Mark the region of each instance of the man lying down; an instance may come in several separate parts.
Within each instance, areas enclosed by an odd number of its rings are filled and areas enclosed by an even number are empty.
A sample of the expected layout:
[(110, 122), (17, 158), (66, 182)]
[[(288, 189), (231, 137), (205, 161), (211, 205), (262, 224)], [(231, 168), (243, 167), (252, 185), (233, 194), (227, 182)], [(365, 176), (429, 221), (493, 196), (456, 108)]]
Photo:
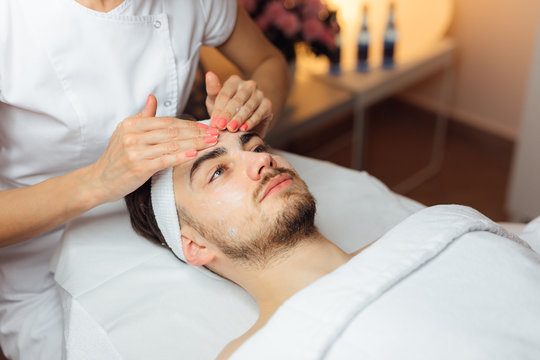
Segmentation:
[(222, 351), (218, 358), (245, 359), (404, 359), (540, 359), (540, 257), (524, 242), (472, 209), (459, 206), (439, 206), (425, 209), (411, 216), (366, 248), (347, 254), (318, 232), (314, 224), (315, 202), (306, 185), (283, 158), (269, 153), (263, 141), (254, 133), (236, 133), (222, 132), (217, 147), (203, 151), (192, 161), (157, 174), (152, 179), (151, 198), (149, 182), (126, 198), (134, 229), (145, 237), (168, 245), (179, 258), (191, 265), (205, 268), (234, 282), (250, 293), (258, 303), (260, 314), (258, 320), (245, 334), (229, 343)]

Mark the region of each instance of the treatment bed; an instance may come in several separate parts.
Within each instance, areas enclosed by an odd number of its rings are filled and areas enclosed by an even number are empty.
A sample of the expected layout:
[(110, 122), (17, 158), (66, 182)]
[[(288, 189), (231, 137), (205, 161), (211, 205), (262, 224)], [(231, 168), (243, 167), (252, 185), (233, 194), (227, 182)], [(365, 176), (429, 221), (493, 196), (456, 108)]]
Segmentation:
[[(213, 359), (225, 345), (248, 329), (257, 317), (257, 306), (253, 299), (235, 284), (216, 276), (211, 276), (181, 262), (168, 249), (150, 242), (134, 233), (123, 201), (98, 207), (68, 224), (59, 250), (51, 265), (60, 288), (64, 313), (64, 358), (71, 359)], [(293, 164), (316, 198), (318, 205), (316, 223), (322, 234), (334, 241), (347, 252), (352, 252), (374, 241), (408, 217), (424, 209), (423, 205), (392, 192), (382, 183), (368, 174), (343, 168), (330, 163), (311, 159), (287, 153), (279, 153)], [(537, 252), (540, 244), (540, 220), (528, 226), (528, 241)]]

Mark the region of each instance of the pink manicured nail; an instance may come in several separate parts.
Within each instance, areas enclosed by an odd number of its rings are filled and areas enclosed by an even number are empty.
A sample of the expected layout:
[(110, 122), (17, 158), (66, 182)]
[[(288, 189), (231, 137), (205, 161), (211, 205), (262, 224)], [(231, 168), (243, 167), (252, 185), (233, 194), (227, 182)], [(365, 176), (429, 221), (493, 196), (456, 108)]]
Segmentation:
[(240, 130), (245, 131), (247, 130), (248, 126), (247, 124), (243, 124), (240, 128)]
[(187, 157), (193, 157), (197, 155), (197, 151), (195, 150), (190, 150), (186, 152), (185, 155)]
[(224, 118), (221, 118), (217, 119), (217, 124), (219, 128), (224, 128), (227, 123), (227, 120)]
[(209, 137), (205, 137), (204, 140), (205, 143), (212, 144), (217, 142), (217, 136), (207, 136)]
[(147, 106), (148, 106), (151, 98), (152, 94), (149, 94), (147, 98), (146, 105)]
[(203, 128), (208, 129), (209, 127), (209, 126), (203, 123), (197, 123), (196, 126), (200, 128)]
[(209, 135), (217, 136), (219, 134), (219, 130), (215, 128), (210, 128), (206, 130), (206, 133)]
[(238, 126), (238, 122), (235, 120), (234, 120), (229, 123), (229, 129), (233, 131), (237, 129)]

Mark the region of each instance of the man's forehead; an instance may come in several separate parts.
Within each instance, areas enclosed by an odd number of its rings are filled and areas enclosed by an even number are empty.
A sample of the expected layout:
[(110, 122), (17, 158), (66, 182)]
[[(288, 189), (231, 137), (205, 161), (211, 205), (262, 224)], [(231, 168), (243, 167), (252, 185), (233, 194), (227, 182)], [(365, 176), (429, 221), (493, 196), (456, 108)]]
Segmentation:
[(238, 133), (232, 133), (228, 131), (220, 131), (218, 142), (214, 146), (198, 151), (196, 156), (190, 160), (181, 164), (179, 167), (186, 167), (189, 169), (196, 160), (202, 156), (213, 151), (217, 147), (227, 148), (231, 146), (231, 144), (239, 143), (238, 137), (241, 135)]
[(211, 152), (217, 148), (223, 148), (227, 150), (232, 150), (236, 149), (241, 148), (253, 138), (261, 139), (257, 133), (253, 132), (238, 132), (232, 133), (226, 130), (220, 132), (217, 144), (209, 148), (199, 151), (197, 155), (193, 160), (195, 161), (198, 158), (206, 154)]
[(220, 132), (217, 144), (213, 146), (198, 152), (196, 156), (191, 160), (183, 163), (176, 167), (175, 171), (185, 174), (193, 173), (193, 166), (199, 167), (196, 164), (203, 158), (216, 151), (221, 153), (236, 149), (242, 148), (246, 144), (253, 138), (260, 139), (260, 136), (254, 132), (238, 132), (232, 133), (226, 130)]
[[(230, 132), (226, 130), (223, 130), (219, 132), (219, 137), (216, 146), (220, 146), (220, 145), (224, 147), (229, 146), (236, 146), (240, 143), (239, 138), (245, 133), (239, 132)], [(211, 150), (212, 148), (213, 147), (209, 148), (204, 150)]]

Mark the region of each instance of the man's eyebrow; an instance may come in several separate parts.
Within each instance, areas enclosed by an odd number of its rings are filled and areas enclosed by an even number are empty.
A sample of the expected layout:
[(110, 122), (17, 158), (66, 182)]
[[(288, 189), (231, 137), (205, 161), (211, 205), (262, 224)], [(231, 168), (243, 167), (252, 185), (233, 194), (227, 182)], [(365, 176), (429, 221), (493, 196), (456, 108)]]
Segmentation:
[[(202, 164), (205, 161), (217, 158), (226, 154), (227, 150), (223, 147), (219, 147), (208, 153), (198, 158), (193, 164), (190, 171), (190, 183), (195, 173)], [(254, 137), (261, 137), (255, 132), (248, 132), (243, 134), (239, 137), (239, 141), (242, 146), (246, 144)]]
[(190, 172), (190, 183), (192, 180), (192, 178), (194, 174), (202, 164), (205, 161), (217, 158), (222, 156), (226, 154), (227, 150), (226, 149), (222, 147), (218, 147), (210, 152), (203, 155), (196, 160), (195, 161), (192, 166)]
[(261, 137), (255, 132), (249, 132), (242, 134), (239, 138), (240, 144), (243, 146), (249, 142), (253, 137)]

